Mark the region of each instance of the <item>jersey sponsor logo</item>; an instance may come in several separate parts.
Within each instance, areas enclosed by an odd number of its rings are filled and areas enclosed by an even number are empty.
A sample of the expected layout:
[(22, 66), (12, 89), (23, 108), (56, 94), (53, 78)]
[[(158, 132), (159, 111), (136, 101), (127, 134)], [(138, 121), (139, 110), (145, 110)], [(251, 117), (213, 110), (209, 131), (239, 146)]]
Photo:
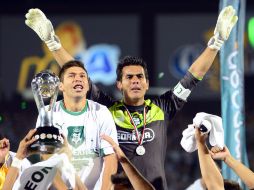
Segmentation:
[(73, 156), (72, 163), (77, 172), (79, 172), (85, 167), (92, 166), (94, 162), (93, 160), (98, 157), (99, 157), (99, 150), (97, 149), (84, 149), (81, 148), (77, 149), (72, 149), (72, 154)]
[[(129, 131), (131, 132), (119, 130), (118, 129), (117, 134), (118, 142), (121, 143), (138, 144), (138, 140), (134, 129), (134, 131)], [(154, 137), (155, 139), (155, 134), (153, 130), (150, 128), (146, 128), (144, 134), (144, 138), (143, 142), (148, 142), (153, 141)], [(139, 136), (141, 136), (142, 132), (142, 131), (143, 130), (139, 131)]]
[(84, 126), (69, 126), (68, 128), (68, 132), (67, 139), (69, 144), (76, 148), (80, 146), (84, 141), (85, 139), (84, 130)]

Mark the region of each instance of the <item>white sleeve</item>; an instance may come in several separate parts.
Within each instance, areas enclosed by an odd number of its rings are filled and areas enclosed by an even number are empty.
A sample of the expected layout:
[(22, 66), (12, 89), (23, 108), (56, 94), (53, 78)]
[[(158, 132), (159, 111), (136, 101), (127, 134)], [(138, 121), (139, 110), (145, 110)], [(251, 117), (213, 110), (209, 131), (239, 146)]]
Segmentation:
[(25, 158), (25, 159), (22, 160), (21, 171), (22, 171), (28, 168), (32, 165), (30, 161), (29, 160)]
[[(30, 161), (26, 158), (25, 157), (22, 161), (21, 166), (21, 172), (25, 170), (25, 169), (30, 167), (32, 165)], [(15, 152), (10, 151), (10, 153), (11, 161), (12, 161), (16, 154)], [(10, 164), (11, 166), (11, 163)]]
[(195, 182), (185, 189), (186, 190), (204, 190), (206, 189), (202, 186), (201, 179), (197, 179)]
[[(112, 116), (109, 110), (105, 107), (104, 106), (100, 113), (101, 114), (100, 117), (98, 117), (100, 120), (101, 127), (100, 128), (100, 135), (104, 134), (110, 136), (118, 145), (117, 134), (116, 127)], [(107, 141), (103, 140), (101, 140), (100, 144), (100, 148), (102, 152), (103, 155), (108, 155), (114, 153), (114, 151), (112, 147)]]

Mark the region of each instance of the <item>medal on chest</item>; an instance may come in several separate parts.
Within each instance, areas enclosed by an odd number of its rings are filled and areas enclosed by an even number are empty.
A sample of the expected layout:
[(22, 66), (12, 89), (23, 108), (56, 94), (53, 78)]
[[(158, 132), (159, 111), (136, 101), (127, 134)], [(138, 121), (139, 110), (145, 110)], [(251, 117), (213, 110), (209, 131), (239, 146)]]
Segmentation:
[(137, 155), (142, 156), (145, 154), (145, 149), (143, 145), (139, 145), (136, 149), (136, 151)]
[(128, 109), (125, 106), (126, 112), (127, 110), (128, 115), (130, 118), (132, 125), (133, 125), (135, 134), (138, 141), (138, 146), (136, 148), (136, 153), (138, 156), (142, 156), (144, 155), (146, 151), (143, 145), (144, 135), (145, 130), (146, 126), (146, 110), (145, 108), (147, 107), (144, 107), (143, 118), (143, 129), (141, 135), (139, 135), (138, 129), (136, 124), (137, 122), (137, 121), (135, 122), (133, 117), (131, 115)]

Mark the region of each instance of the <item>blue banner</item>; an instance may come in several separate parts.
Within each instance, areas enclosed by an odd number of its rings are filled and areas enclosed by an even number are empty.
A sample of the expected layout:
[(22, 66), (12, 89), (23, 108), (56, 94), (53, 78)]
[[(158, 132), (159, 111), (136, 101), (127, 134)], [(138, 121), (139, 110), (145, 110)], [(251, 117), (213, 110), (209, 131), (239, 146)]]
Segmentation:
[[(220, 10), (229, 5), (233, 6), (238, 16), (238, 21), (236, 25), (233, 29), (228, 40), (226, 42), (222, 48), (220, 52), (221, 76), (221, 96), (222, 114), (223, 124), (225, 132), (225, 143), (229, 149), (233, 157), (240, 161), (248, 167), (248, 162), (246, 150), (245, 129), (244, 85), (244, 40), (245, 18), (245, 8), (246, 4), (245, 0), (220, 0)], [(241, 181), (237, 175), (227, 166), (224, 163), (222, 167), (222, 172), (225, 179), (229, 179), (237, 181), (241, 183)]]

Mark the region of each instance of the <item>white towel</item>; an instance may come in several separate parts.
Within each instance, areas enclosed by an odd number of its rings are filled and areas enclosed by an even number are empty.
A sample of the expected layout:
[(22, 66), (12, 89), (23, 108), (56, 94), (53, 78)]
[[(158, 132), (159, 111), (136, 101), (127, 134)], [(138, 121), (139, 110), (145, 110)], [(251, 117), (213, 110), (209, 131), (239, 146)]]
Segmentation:
[(182, 133), (183, 136), (181, 140), (181, 143), (180, 143), (182, 147), (183, 147), (185, 151), (189, 152), (193, 152), (197, 149), (195, 135), (195, 129), (193, 124), (189, 124), (187, 129), (185, 129)]
[(221, 149), (223, 149), (224, 145), (224, 131), (222, 125), (222, 121), (221, 117), (215, 115), (209, 114), (202, 112), (196, 114), (195, 118), (193, 120), (193, 124), (188, 125), (188, 128), (184, 130), (182, 134), (183, 136), (180, 143), (184, 150), (188, 152), (192, 152), (196, 150), (197, 148), (195, 136), (195, 127), (204, 127), (208, 130), (207, 131), (203, 133), (209, 133), (210, 131), (209, 138), (209, 142), (211, 146), (217, 146)]
[(36, 187), (36, 190), (44, 190), (49, 188), (52, 183), (53, 180), (57, 170), (58, 168), (62, 174), (62, 177), (64, 181), (69, 188), (74, 188), (75, 186), (75, 171), (73, 167), (70, 163), (66, 154), (62, 153), (63, 154), (54, 154), (53, 156), (46, 160), (35, 164), (24, 170), (16, 181), (13, 189), (23, 190), (28, 188), (28, 187), (32, 189)]

